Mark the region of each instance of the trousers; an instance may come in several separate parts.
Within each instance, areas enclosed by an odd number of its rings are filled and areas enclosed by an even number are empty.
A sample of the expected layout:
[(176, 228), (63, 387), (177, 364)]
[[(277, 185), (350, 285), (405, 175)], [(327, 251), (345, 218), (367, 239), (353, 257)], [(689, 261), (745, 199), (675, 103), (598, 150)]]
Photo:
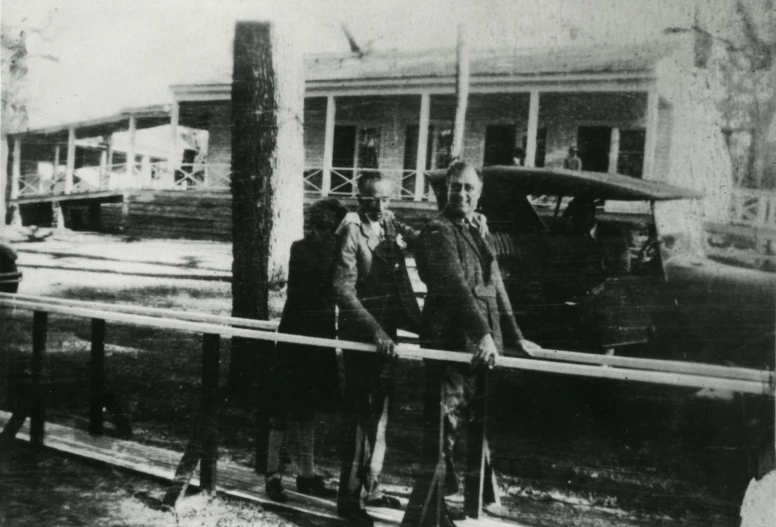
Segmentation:
[(338, 509), (343, 510), (363, 507), (365, 501), (381, 497), (379, 481), (383, 468), (386, 449), (386, 432), (393, 393), (393, 387), (397, 361), (391, 358), (354, 351), (343, 351), (345, 371), (345, 386), (342, 452), (342, 465), (338, 495)]

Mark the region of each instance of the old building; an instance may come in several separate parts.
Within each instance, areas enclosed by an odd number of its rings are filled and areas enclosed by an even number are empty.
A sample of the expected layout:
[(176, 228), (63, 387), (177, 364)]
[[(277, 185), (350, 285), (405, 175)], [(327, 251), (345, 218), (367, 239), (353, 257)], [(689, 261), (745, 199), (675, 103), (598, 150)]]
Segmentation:
[[(464, 142), (464, 158), (478, 165), (512, 164), (516, 155), (525, 166), (561, 166), (570, 145), (577, 145), (584, 170), (621, 173), (636, 177), (669, 181), (690, 186), (705, 186), (721, 176), (709, 173), (707, 181), (687, 182), (675, 168), (678, 158), (696, 155), (671, 146), (687, 112), (676, 105), (685, 103), (661, 87), (676, 85), (660, 77), (685, 60), (686, 49), (673, 40), (657, 43), (628, 46), (578, 47), (565, 49), (476, 53), (471, 56), (471, 81)], [(171, 86), (173, 100), (169, 105), (130, 110), (98, 122), (65, 124), (55, 129), (33, 130), (13, 137), (14, 151), (12, 202), (23, 209), (41, 201), (62, 203), (65, 212), (102, 201), (101, 228), (116, 229), (120, 225), (126, 232), (221, 238), (229, 236), (229, 181), (231, 154), (231, 79), (215, 79), (211, 82)], [(448, 165), (455, 105), (455, 53), (434, 51), (414, 54), (320, 55), (306, 56), (305, 129), (305, 191), (308, 199), (324, 195), (354, 197), (357, 176), (376, 169), (396, 180), (397, 206), (421, 215), (434, 209), (423, 172)], [(169, 123), (167, 159), (139, 163), (134, 137), (138, 129), (162, 124)], [(116, 130), (128, 129), (129, 142), (119, 161), (133, 158), (135, 162), (121, 164), (100, 158), (99, 148), (110, 149)], [(188, 155), (180, 147), (180, 129), (203, 132), (208, 144)], [(51, 170), (51, 185), (36, 167), (66, 158), (65, 171)], [(103, 137), (92, 143), (98, 151), (79, 157), (76, 138)], [(77, 174), (95, 166), (99, 176), (89, 183)], [(186, 213), (193, 207), (208, 211), (207, 215)], [(215, 230), (205, 226), (209, 218), (219, 225)], [(59, 145), (67, 146), (67, 156), (61, 154)]]

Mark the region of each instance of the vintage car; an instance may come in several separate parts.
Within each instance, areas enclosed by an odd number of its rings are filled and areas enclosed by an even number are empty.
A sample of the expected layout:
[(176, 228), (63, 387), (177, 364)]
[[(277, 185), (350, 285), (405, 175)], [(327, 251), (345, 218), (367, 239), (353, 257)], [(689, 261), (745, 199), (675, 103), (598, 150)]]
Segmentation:
[(11, 293), (17, 293), (22, 276), (16, 265), (17, 255), (13, 249), (7, 245), (0, 243), (0, 292)]
[[(662, 201), (703, 199), (699, 192), (654, 181), (647, 181), (622, 175), (553, 169), (494, 166), (483, 168), (484, 187), (478, 210), (487, 216), (505, 283), (519, 322), (527, 336), (547, 348), (634, 355), (756, 367), (773, 369), (776, 329), (776, 274), (727, 265), (709, 260), (695, 250), (691, 252), (678, 234), (655, 222), (655, 204)], [(444, 171), (436, 171), (429, 177), (441, 210), (445, 202)], [(586, 202), (595, 219), (580, 230), (575, 217)], [(607, 201), (621, 202), (619, 209), (630, 209), (630, 213), (607, 213), (602, 206)]]

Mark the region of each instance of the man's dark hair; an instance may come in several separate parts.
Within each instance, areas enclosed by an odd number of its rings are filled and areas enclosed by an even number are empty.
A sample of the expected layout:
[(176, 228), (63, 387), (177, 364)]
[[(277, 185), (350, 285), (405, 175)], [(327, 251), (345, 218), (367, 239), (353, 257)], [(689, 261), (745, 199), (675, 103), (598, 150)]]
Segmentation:
[(318, 230), (329, 230), (334, 231), (348, 213), (348, 209), (340, 203), (337, 199), (331, 198), (327, 198), (316, 201), (311, 205), (306, 214), (309, 227)]
[(359, 194), (363, 195), (366, 189), (369, 184), (374, 184), (378, 182), (386, 179), (381, 172), (377, 171), (372, 171), (361, 174), (357, 181), (357, 186)]
[(452, 177), (457, 176), (464, 172), (467, 168), (472, 168), (477, 175), (480, 182), (483, 182), (483, 177), (481, 172), (468, 163), (464, 161), (456, 161), (448, 167), (445, 180), (447, 184)]

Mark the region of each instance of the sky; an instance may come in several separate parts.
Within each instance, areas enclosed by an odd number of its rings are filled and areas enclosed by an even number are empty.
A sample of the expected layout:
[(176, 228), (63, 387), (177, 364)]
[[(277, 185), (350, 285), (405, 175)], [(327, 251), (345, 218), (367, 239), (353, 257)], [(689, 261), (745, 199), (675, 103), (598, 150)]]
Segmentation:
[[(436, 48), (454, 49), (457, 23), (465, 21), (471, 48), (512, 49), (634, 42), (657, 38), (665, 27), (691, 25), (691, 2), (665, 0), (289, 0), (282, 1), (242, 0), (0, 0), (0, 16), (5, 26), (39, 28), (41, 32), (28, 32), (29, 76), (27, 95), (31, 128), (109, 115), (124, 107), (170, 102), (170, 84), (223, 80), (231, 77), (232, 39), (236, 20), (271, 20), (284, 27), (302, 53), (346, 52), (350, 49), (339, 24), (345, 22), (361, 46), (378, 51), (409, 51)], [(56, 62), (42, 58), (43, 54), (56, 57)]]

